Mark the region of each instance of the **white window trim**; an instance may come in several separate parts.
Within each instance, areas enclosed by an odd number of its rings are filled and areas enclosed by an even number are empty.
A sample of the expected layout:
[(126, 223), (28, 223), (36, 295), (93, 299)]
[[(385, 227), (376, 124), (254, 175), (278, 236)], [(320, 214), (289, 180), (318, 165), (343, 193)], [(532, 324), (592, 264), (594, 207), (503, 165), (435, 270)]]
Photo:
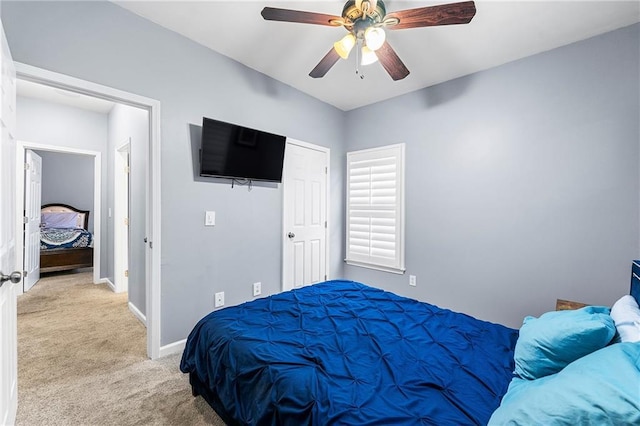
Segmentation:
[[(346, 257), (345, 262), (350, 265), (399, 274), (405, 273), (405, 164), (405, 143), (381, 147), (350, 152), (347, 153), (347, 167), (346, 180), (347, 184), (346, 193), (346, 234), (345, 238), (346, 246)], [(354, 157), (368, 160), (377, 156), (386, 156), (393, 156), (396, 160), (396, 199), (395, 208), (396, 230), (396, 245), (397, 255), (394, 264), (391, 265), (387, 263), (377, 262), (373, 259), (354, 258), (354, 253), (349, 252), (350, 244), (350, 231), (351, 213), (350, 190), (351, 170), (350, 166)]]

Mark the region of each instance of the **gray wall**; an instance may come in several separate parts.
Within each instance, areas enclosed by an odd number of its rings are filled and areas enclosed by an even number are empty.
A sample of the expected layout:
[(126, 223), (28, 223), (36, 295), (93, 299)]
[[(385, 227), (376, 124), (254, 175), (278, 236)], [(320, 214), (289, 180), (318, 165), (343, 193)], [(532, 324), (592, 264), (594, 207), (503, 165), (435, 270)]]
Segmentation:
[[(146, 191), (145, 187), (147, 168), (149, 133), (149, 120), (148, 111), (116, 103), (109, 115), (109, 131), (108, 166), (110, 178), (106, 185), (108, 202), (113, 211), (115, 194), (114, 187), (115, 176), (114, 169), (115, 151), (130, 139), (129, 209), (129, 257), (128, 294), (129, 302), (137, 308), (142, 314), (146, 316), (145, 257), (145, 246), (144, 242), (146, 225)], [(113, 215), (109, 220), (109, 253), (113, 253), (115, 228)], [(110, 256), (111, 277), (114, 273), (113, 256)]]
[[(106, 157), (108, 118), (106, 114), (88, 111), (31, 98), (17, 97), (17, 139), (24, 142), (43, 144), (55, 147), (62, 147), (92, 151), (101, 153), (102, 163), (102, 171), (101, 176), (102, 182), (107, 181), (107, 168), (105, 163)], [(107, 203), (106, 192), (103, 191), (101, 201), (102, 208), (101, 225), (102, 234), (100, 243), (101, 251), (101, 278), (106, 277), (105, 272), (107, 268)], [(95, 217), (93, 210), (93, 200), (89, 209), (93, 212), (90, 217)]]
[(41, 204), (58, 203), (67, 204), (82, 210), (90, 210), (88, 230), (93, 232), (94, 188), (94, 158), (91, 156), (43, 151), (35, 151), (42, 159), (42, 195)]
[[(215, 181), (197, 181), (194, 177), (190, 124), (200, 125), (203, 116), (236, 123), (328, 147), (331, 151), (330, 276), (342, 275), (343, 183), (343, 155), (344, 117), (342, 112), (174, 33), (141, 18), (109, 2), (19, 2), (3, 1), (2, 19), (14, 60), (157, 99), (161, 102), (162, 245), (161, 262), (161, 343), (165, 345), (185, 338), (197, 320), (213, 308), (213, 294), (224, 290), (228, 306), (251, 299), (251, 284), (261, 280), (263, 295), (279, 292), (281, 284), (282, 186), (255, 186), (250, 193), (246, 187), (231, 189), (229, 184)], [(204, 228), (204, 210), (216, 210), (217, 225), (213, 228)]]
[[(628, 291), (631, 260), (639, 256), (639, 75), (639, 24), (348, 113), (347, 151), (402, 142), (406, 142), (406, 275), (402, 276), (346, 266), (346, 277), (518, 328), (524, 315), (536, 315), (554, 308), (556, 298), (609, 305)], [(417, 288), (409, 287), (409, 274), (417, 275)]]

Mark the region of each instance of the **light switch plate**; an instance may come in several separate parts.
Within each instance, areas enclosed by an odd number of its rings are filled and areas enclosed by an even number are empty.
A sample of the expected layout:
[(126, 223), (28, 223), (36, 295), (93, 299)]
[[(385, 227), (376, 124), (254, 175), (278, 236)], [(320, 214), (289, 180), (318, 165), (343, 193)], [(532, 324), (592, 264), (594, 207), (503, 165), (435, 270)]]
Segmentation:
[(205, 214), (205, 226), (215, 226), (215, 211), (206, 211)]

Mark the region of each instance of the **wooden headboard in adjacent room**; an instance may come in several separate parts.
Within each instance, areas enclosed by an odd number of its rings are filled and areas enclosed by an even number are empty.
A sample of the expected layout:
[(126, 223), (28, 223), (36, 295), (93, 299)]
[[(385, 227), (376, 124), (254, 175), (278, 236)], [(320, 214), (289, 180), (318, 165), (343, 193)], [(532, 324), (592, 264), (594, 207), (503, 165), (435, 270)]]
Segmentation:
[(46, 204), (41, 207), (41, 213), (78, 213), (78, 226), (88, 231), (89, 217), (90, 211), (86, 210), (81, 210), (66, 204), (58, 203), (54, 204), (53, 203), (49, 204)]

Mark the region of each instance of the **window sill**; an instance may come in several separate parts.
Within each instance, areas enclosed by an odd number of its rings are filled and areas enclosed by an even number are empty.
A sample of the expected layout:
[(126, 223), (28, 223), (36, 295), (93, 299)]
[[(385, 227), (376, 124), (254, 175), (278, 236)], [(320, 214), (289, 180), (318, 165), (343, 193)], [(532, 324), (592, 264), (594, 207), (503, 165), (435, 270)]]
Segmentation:
[(372, 264), (345, 259), (345, 263), (349, 265), (354, 266), (366, 268), (380, 271), (392, 273), (401, 275), (405, 273), (406, 269), (404, 268), (398, 268)]

